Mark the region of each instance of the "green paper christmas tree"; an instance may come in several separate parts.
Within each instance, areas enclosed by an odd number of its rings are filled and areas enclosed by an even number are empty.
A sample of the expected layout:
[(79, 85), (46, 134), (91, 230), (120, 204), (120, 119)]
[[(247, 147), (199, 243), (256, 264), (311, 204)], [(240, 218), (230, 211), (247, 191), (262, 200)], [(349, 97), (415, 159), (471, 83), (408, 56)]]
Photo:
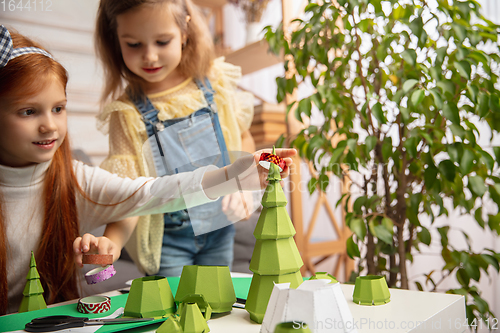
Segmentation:
[(303, 281), (300, 269), (303, 264), (301, 257), (293, 238), (295, 230), (286, 208), (287, 201), (280, 183), (281, 179), (279, 167), (271, 162), (268, 177), (268, 185), (262, 199), (263, 208), (254, 232), (256, 243), (250, 264), (250, 270), (254, 272), (245, 308), (250, 314), (250, 318), (257, 323), (261, 323), (265, 314), (274, 283), (290, 283), (290, 288), (297, 288)]
[(33, 251), (31, 253), (30, 269), (28, 274), (26, 278), (27, 282), (23, 291), (23, 298), (19, 308), (18, 312), (24, 312), (36, 310), (43, 309), (47, 308), (43, 295), (44, 291), (40, 281), (40, 276), (36, 268), (36, 263)]

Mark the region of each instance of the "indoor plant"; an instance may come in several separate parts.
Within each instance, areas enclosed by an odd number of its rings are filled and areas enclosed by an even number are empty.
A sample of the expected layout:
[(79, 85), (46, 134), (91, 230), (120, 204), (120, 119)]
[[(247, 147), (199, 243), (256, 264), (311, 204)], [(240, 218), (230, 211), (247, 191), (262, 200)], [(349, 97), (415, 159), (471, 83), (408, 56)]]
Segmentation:
[[(329, 183), (331, 174), (350, 177), (355, 181), (348, 196), (353, 200), (353, 209), (346, 217), (346, 223), (354, 233), (347, 243), (349, 256), (359, 258), (358, 272), (385, 275), (390, 287), (409, 288), (407, 266), (412, 260), (412, 255), (431, 242), (431, 229), (421, 223), (423, 217), (433, 222), (437, 216), (448, 215), (447, 205), (473, 217), (478, 225), (496, 234), (500, 233), (500, 179), (498, 175), (500, 159), (500, 147), (484, 148), (479, 145), (479, 126), (494, 134), (500, 127), (500, 92), (496, 89), (500, 60), (497, 47), (499, 27), (483, 17), (477, 0), (436, 0), (431, 4), (424, 0), (389, 1), (373, 0), (325, 0), (317, 3), (310, 1), (305, 10), (304, 19), (296, 19), (290, 37), (285, 38), (282, 27), (266, 27), (266, 37), (273, 52), (284, 51), (287, 76), (277, 78), (279, 103), (303, 83), (313, 86), (314, 93), (288, 106), (298, 120), (307, 125), (312, 110), (316, 109), (326, 119), (321, 126), (308, 126), (297, 135), (287, 140), (319, 173), (309, 181), (309, 191), (325, 190)], [(448, 241), (448, 230), (453, 224), (438, 228), (444, 263), (441, 272), (426, 273), (428, 286), (417, 285), (420, 290), (426, 287), (436, 291), (443, 277), (455, 276), (461, 287), (446, 292), (464, 294), (467, 300), (467, 317), (471, 325), (477, 324), (476, 316), (486, 320), (492, 313), (474, 283), (492, 266), (498, 273), (500, 254), (491, 249), (484, 249), (479, 253), (455, 249)], [(488, 211), (482, 206), (486, 199), (496, 203), (494, 211)]]

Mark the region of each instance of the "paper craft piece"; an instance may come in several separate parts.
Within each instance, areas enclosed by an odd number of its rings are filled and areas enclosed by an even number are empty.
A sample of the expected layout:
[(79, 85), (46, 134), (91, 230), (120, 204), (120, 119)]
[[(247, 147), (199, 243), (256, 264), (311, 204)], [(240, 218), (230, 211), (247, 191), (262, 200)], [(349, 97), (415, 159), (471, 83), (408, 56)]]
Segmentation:
[(183, 268), (175, 298), (176, 303), (180, 303), (187, 295), (196, 294), (202, 294), (208, 302), (212, 309), (212, 313), (217, 313), (228, 312), (232, 310), (232, 306), (236, 301), (236, 297), (229, 269), (227, 266), (210, 266), (186, 265)]
[(279, 323), (276, 327), (274, 331), (274, 333), (311, 333), (311, 331), (308, 326), (302, 323), (294, 322), (282, 322), (284, 323)]
[(95, 268), (85, 274), (85, 277), (87, 284), (95, 284), (106, 280), (112, 277), (116, 274), (116, 270), (115, 270), (113, 265), (107, 265), (109, 266)]
[(104, 265), (109, 265), (113, 264), (113, 255), (109, 254), (83, 254), (82, 258), (82, 262), (83, 264)]
[(267, 306), (274, 284), (288, 282), (292, 288), (298, 287), (302, 282), (302, 277), (300, 271), (303, 263), (293, 238), (295, 230), (286, 210), (287, 201), (280, 184), (281, 178), (278, 166), (271, 163), (267, 180), (268, 184), (262, 200), (263, 209), (254, 232), (256, 243), (250, 264), (250, 270), (254, 272), (245, 308), (249, 312), (251, 320), (262, 323)]
[(177, 311), (178, 313), (182, 313), (182, 307), (187, 303), (196, 303), (198, 306), (200, 310), (204, 315), (205, 320), (208, 321), (211, 317), (212, 309), (210, 305), (203, 295), (201, 294), (189, 294), (184, 297), (181, 301), (181, 302)]
[(262, 323), (268, 304), (270, 296), (273, 290), (274, 284), (289, 283), (292, 288), (298, 287), (303, 281), (300, 271), (295, 272), (295, 273), (279, 275), (264, 275), (254, 274), (251, 282), (249, 295), (244, 308), (250, 313), (250, 319), (258, 323)]
[[(294, 228), (291, 220), (285, 207), (268, 207), (266, 210), (262, 211), (259, 217), (256, 227), (254, 231), (254, 237), (257, 239), (277, 239), (279, 236), (284, 237), (293, 237), (296, 232)], [(285, 206), (286, 204), (286, 198), (285, 200)]]
[(91, 296), (89, 297), (81, 298), (78, 302), (77, 308), (78, 312), (86, 314), (91, 313), (103, 313), (109, 311), (111, 306), (111, 299), (106, 296)]
[(180, 315), (180, 325), (184, 333), (205, 333), (210, 332), (208, 325), (199, 308), (196, 303), (184, 303), (182, 307), (182, 312)]
[(304, 281), (297, 289), (291, 289), (289, 284), (276, 284), (273, 289), (261, 328), (261, 333), (272, 333), (277, 324), (283, 322), (295, 322), (297, 328), (307, 325), (312, 333), (357, 333), (353, 326), (354, 321), (346, 300), (344, 296), (339, 283), (334, 284), (325, 279)]
[(20, 305), (18, 312), (24, 312), (36, 310), (43, 309), (47, 308), (46, 303), (43, 297), (43, 293), (44, 291), (40, 281), (40, 276), (36, 268), (36, 263), (33, 251), (31, 252), (30, 269), (26, 278), (27, 282), (23, 291), (23, 298)]
[(183, 331), (179, 321), (179, 316), (177, 315), (171, 315), (156, 331), (156, 333), (183, 333)]
[(313, 276), (308, 280), (325, 279), (330, 280), (332, 284), (333, 283), (337, 283), (338, 282), (337, 279), (330, 274), (326, 272), (316, 272), (314, 276)]
[(138, 278), (133, 280), (127, 300), (124, 315), (126, 316), (143, 318), (154, 317), (161, 317), (175, 312), (176, 309), (174, 299), (167, 278), (160, 276), (145, 276), (147, 277)]
[(390, 302), (390, 294), (385, 277), (381, 276), (370, 275), (366, 276), (359, 276), (356, 278), (354, 291), (353, 292), (353, 302), (362, 305), (382, 305), (386, 303)]

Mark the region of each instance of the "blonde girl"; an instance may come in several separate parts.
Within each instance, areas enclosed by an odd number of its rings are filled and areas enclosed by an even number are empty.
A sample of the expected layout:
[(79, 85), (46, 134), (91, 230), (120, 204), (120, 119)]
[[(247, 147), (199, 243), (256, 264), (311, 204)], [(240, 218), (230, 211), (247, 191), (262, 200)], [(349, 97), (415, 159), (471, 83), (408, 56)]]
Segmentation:
[[(248, 129), (253, 116), (253, 106), (251, 94), (236, 93), (236, 85), (241, 76), (239, 68), (224, 62), (222, 58), (214, 59), (212, 39), (204, 20), (189, 0), (101, 0), (97, 17), (96, 36), (96, 47), (104, 68), (105, 80), (103, 99), (114, 99), (99, 116), (98, 126), (110, 135), (110, 153), (101, 167), (118, 174), (132, 178), (177, 172), (180, 167), (197, 164), (199, 159), (212, 156), (223, 156), (229, 151), (253, 151), (255, 147)], [(247, 216), (252, 205), (239, 194), (225, 197), (220, 202), (204, 206), (195, 212), (177, 212), (163, 216), (152, 216), (142, 217), (132, 238), (126, 248), (140, 268), (148, 274), (158, 274), (166, 276), (180, 275), (183, 266), (191, 264), (216, 265), (232, 265), (234, 229), (231, 223)], [(175, 125), (179, 127), (178, 121), (202, 116), (211, 118), (212, 140), (206, 138), (208, 134), (199, 134), (194, 126), (187, 125), (171, 131), (165, 139), (168, 143), (163, 148), (163, 158), (165, 166), (153, 168), (143, 161), (142, 150), (144, 142), (165, 127)], [(197, 232), (202, 224), (206, 226), (213, 225), (209, 233)]]

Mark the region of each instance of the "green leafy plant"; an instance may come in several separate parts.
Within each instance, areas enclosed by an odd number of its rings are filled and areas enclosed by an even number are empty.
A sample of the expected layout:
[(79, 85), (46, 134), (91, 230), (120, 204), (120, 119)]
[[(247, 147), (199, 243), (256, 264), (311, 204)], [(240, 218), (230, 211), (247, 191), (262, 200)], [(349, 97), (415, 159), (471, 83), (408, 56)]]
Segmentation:
[[(266, 27), (266, 38), (273, 53), (284, 51), (287, 76), (277, 78), (279, 102), (304, 83), (315, 88), (311, 95), (288, 105), (288, 111), (307, 126), (297, 135), (286, 139), (299, 150), (300, 156), (312, 162), (319, 176), (308, 181), (310, 191), (327, 189), (331, 173), (339, 177), (352, 177), (354, 184), (347, 196), (353, 200), (352, 211), (347, 214), (345, 221), (354, 234), (347, 242), (348, 255), (359, 258), (358, 272), (385, 275), (390, 287), (409, 288), (407, 266), (422, 246), (431, 244), (431, 228), (438, 229), (444, 265), (441, 270), (426, 274), (426, 288), (435, 291), (445, 277), (454, 276), (461, 287), (446, 292), (465, 295), (467, 302), (467, 318), (472, 326), (478, 318), (485, 320), (493, 315), (475, 284), (492, 266), (498, 273), (500, 254), (491, 249), (484, 249), (479, 253), (473, 252), (467, 232), (463, 233), (469, 247), (465, 251), (454, 248), (447, 239), (451, 224), (437, 228), (432, 225), (438, 216), (448, 216), (451, 206), (462, 214), (470, 215), (480, 227), (496, 234), (500, 233), (500, 215), (497, 209), (487, 212), (484, 204), (488, 199), (500, 205), (500, 179), (498, 175), (500, 159), (500, 147), (483, 148), (478, 143), (480, 135), (493, 137), (500, 127), (500, 94), (497, 89), (500, 60), (498, 46), (499, 26), (484, 18), (477, 0), (439, 0), (431, 2), (412, 0), (326, 0), (316, 3), (310, 0), (302, 19), (293, 20), (290, 37), (285, 38), (282, 27)], [(326, 119), (321, 126), (308, 126), (309, 118), (314, 111)], [(423, 218), (432, 222), (422, 225)], [(420, 291), (425, 287), (417, 283)]]

